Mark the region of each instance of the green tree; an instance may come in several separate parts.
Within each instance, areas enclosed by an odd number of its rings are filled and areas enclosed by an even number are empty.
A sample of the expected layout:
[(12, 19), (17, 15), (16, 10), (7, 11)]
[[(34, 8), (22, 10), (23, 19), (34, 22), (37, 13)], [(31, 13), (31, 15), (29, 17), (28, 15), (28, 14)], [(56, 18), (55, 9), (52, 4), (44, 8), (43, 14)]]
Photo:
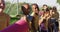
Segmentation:
[(60, 0), (56, 0), (58, 1), (56, 2), (60, 4)]

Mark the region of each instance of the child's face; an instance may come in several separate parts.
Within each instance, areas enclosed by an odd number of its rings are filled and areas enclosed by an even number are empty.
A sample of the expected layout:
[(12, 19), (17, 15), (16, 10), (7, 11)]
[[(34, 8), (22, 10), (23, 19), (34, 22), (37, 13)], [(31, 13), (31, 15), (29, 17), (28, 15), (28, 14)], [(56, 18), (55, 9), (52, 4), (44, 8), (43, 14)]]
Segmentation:
[(47, 6), (43, 6), (43, 9), (47, 9)]
[(50, 15), (54, 14), (53, 13), (53, 10), (50, 10)]
[(52, 12), (52, 10), (49, 11)]
[(33, 12), (38, 13), (38, 10), (35, 4), (34, 6), (33, 4), (32, 8)]
[(3, 0), (0, 0), (0, 4), (1, 2)]
[(1, 2), (0, 4), (0, 13), (3, 12), (3, 8), (4, 6)]
[(0, 13), (1, 13), (3, 9), (1, 8), (3, 8), (3, 4), (0, 3)]
[(0, 0), (0, 13), (3, 12), (4, 4), (3, 6), (2, 0)]
[(49, 12), (46, 12), (44, 16), (47, 16), (45, 17), (49, 16)]

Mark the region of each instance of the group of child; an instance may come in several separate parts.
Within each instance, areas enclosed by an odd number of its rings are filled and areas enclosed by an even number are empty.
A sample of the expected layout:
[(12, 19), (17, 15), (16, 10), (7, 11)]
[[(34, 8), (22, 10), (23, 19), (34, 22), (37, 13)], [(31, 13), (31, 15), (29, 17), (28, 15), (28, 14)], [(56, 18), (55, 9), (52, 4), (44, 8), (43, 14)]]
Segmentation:
[[(16, 21), (14, 24), (10, 25), (9, 26), (10, 16), (4, 13), (3, 12), (3, 11), (5, 7), (5, 5), (4, 0), (0, 0), (1, 1), (0, 4), (0, 32), (58, 32), (58, 28), (59, 24), (58, 25), (59, 13), (57, 12), (57, 8), (55, 6), (50, 8), (48, 8), (48, 7), (45, 3), (42, 8), (44, 8), (40, 10), (38, 5), (36, 4), (32, 4), (30, 8), (30, 5), (28, 3), (24, 4), (21, 6), (21, 11), (22, 9), (23, 14), (20, 19), (21, 20)], [(32, 11), (31, 15), (30, 12), (31, 11)], [(31, 10), (31, 9), (32, 9), (33, 10)]]

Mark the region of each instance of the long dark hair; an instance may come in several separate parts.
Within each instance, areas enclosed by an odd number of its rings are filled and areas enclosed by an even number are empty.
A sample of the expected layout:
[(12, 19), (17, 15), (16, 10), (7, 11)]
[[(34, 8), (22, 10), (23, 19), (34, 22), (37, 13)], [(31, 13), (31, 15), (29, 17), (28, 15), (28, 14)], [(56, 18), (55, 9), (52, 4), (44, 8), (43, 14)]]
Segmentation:
[(37, 4), (31, 4), (33, 5), (31, 6), (36, 5), (36, 7), (38, 10), (39, 12), (39, 8)]
[[(25, 16), (26, 14), (25, 13), (27, 12), (23, 11), (26, 9), (27, 10), (30, 10), (30, 8), (29, 4), (25, 3), (27, 4), (22, 5), (21, 8), (22, 11)], [(28, 7), (27, 9), (24, 7), (24, 5), (28, 5)], [(29, 11), (29, 12), (30, 12), (31, 11)]]

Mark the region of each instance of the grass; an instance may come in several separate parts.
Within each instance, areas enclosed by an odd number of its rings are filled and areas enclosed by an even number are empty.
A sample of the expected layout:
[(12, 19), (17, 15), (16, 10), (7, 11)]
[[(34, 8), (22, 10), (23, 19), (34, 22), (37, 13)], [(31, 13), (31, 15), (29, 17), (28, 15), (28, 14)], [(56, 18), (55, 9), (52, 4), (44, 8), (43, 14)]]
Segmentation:
[(11, 18), (10, 23), (10, 25), (19, 20), (19, 18)]

